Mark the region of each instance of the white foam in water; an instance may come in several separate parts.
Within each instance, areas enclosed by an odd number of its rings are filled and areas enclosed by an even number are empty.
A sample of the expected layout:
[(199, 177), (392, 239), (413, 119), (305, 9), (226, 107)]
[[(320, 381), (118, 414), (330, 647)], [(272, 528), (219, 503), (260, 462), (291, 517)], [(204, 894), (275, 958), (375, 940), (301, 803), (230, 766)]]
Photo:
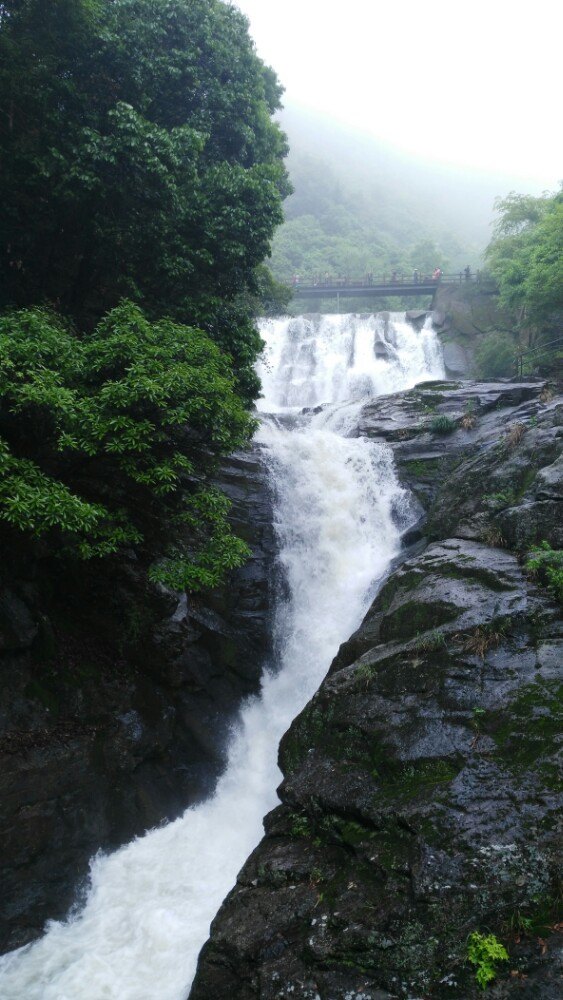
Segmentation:
[(268, 412), (283, 411), (289, 408), (315, 407), (320, 404), (366, 398), (410, 388), (420, 381), (443, 378), (444, 370), (440, 345), (428, 317), (420, 333), (407, 321), (404, 313), (366, 315), (356, 314), (299, 316), (265, 320), (260, 331), (267, 344), (259, 369), (265, 399), (260, 400), (259, 408)]
[[(330, 412), (290, 431), (267, 418), (257, 434), (266, 454), (276, 494), (276, 525), (289, 596), (277, 607), (278, 660), (275, 672), (265, 674), (260, 696), (248, 702), (232, 740), (229, 763), (212, 798), (167, 826), (151, 831), (114, 854), (93, 860), (89, 896), (82, 911), (65, 923), (51, 923), (42, 939), (0, 959), (0, 998), (6, 1000), (186, 1000), (200, 949), (208, 935), (210, 921), (235, 881), (238, 870), (261, 837), (263, 815), (278, 803), (275, 789), (281, 777), (276, 764), (279, 739), (319, 685), (339, 645), (356, 628), (399, 545), (399, 523), (408, 517), (406, 496), (396, 481), (391, 452), (386, 446), (336, 433)], [(379, 392), (396, 390), (443, 374), (438, 342), (429, 326), (419, 334), (395, 315), (386, 327), (379, 317), (326, 316), (322, 318), (266, 321), (262, 330), (270, 354), (262, 411), (316, 405), (322, 402), (343, 403), (347, 393), (358, 399)], [(374, 342), (388, 344), (387, 359), (375, 357)], [(338, 413), (355, 413), (357, 406), (339, 406)]]

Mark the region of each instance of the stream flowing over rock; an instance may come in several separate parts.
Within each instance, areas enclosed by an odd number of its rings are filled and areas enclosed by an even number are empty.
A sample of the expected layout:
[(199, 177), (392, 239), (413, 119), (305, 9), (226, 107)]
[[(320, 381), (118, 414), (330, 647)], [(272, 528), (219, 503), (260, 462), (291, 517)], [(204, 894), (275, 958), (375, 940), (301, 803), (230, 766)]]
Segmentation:
[(296, 996), (310, 1000), (473, 997), (481, 996), (466, 954), (471, 932), (494, 933), (509, 947), (509, 964), (499, 962), (498, 977), (488, 996), (552, 1000), (561, 997), (561, 938), (558, 917), (561, 830), (560, 759), (563, 632), (559, 610), (546, 591), (525, 573), (516, 552), (544, 539), (560, 548), (563, 483), (561, 455), (562, 400), (551, 396), (540, 381), (497, 382), (429, 383), (367, 403), (359, 415), (356, 432), (392, 446), (400, 478), (418, 497), (419, 521), (405, 538), (412, 548), (378, 594), (358, 630), (342, 645), (323, 684), (281, 741), (281, 804), (266, 819), (266, 836), (250, 857), (216, 919), (200, 960), (190, 999), (280, 1000)]
[[(146, 802), (146, 788), (177, 790), (176, 802), (138, 813), (175, 819), (92, 864), (88, 893), (67, 921), (51, 924), (42, 939), (0, 959), (0, 997), (8, 1000), (296, 1000), (417, 1000), (481, 996), (466, 954), (471, 932), (495, 933), (511, 952), (488, 995), (558, 1000), (557, 943), (557, 700), (563, 640), (559, 610), (546, 589), (525, 572), (521, 555), (535, 542), (561, 546), (561, 401), (539, 380), (445, 382), (442, 351), (430, 317), (380, 316), (311, 316), (264, 321), (262, 422), (253, 452), (225, 467), (236, 525), (253, 546), (253, 559), (233, 584), (199, 607), (162, 593), (166, 610), (149, 653), (152, 726), (136, 765), (124, 767), (122, 783), (108, 779), (117, 800)], [(7, 594), (0, 606), (8, 621), (6, 655), (25, 658), (44, 628), (22, 587)], [(198, 803), (213, 778), (194, 781), (198, 752), (205, 743), (218, 768), (227, 762), (212, 795)], [(170, 731), (164, 706), (180, 702), (192, 744), (175, 744), (184, 727)], [(251, 695), (266, 659), (259, 695), (248, 697), (227, 741), (224, 727), (242, 691)], [(167, 733), (156, 771), (134, 784), (154, 752), (154, 732)], [(269, 617), (273, 554), (277, 580), (274, 622)], [(36, 869), (46, 880), (49, 860), (41, 842)], [(122, 723), (133, 742), (140, 739), (136, 716)], [(78, 744), (61, 740), (64, 770)], [(70, 829), (77, 814), (54, 797)], [(22, 764), (38, 751), (17, 749), (20, 789)]]
[[(278, 740), (319, 685), (340, 643), (358, 626), (379, 581), (399, 551), (401, 524), (409, 524), (414, 516), (406, 494), (397, 481), (389, 447), (345, 434), (363, 402), (375, 392), (402, 388), (443, 373), (439, 345), (430, 325), (418, 332), (400, 315), (388, 316), (312, 318), (268, 324), (264, 331), (270, 345), (264, 363), (276, 378), (273, 386), (264, 378), (266, 397), (262, 409), (279, 411), (277, 418), (265, 417), (256, 443), (269, 470), (275, 498), (275, 527), (282, 579), (273, 634), (272, 669), (265, 672), (260, 699), (248, 701), (228, 747), (228, 765), (210, 798), (169, 825), (153, 831), (115, 854), (93, 860), (86, 904), (76, 908), (69, 922), (51, 925), (46, 935), (32, 947), (10, 954), (0, 964), (0, 993), (3, 997), (56, 1000), (62, 996), (142, 1000), (182, 998), (187, 991), (211, 920), (235, 879), (242, 862), (261, 837), (263, 815), (276, 804)], [(220, 691), (231, 676), (251, 677), (261, 670), (261, 659), (221, 628), (222, 606), (193, 609), (197, 627), (208, 631), (216, 649), (203, 659), (199, 685), (208, 670)], [(190, 717), (199, 734), (215, 744), (214, 721), (196, 712)], [(176, 600), (169, 609), (174, 629), (182, 629), (183, 603)], [(318, 393), (310, 393), (309, 379), (298, 372), (313, 360)], [(329, 413), (300, 413), (304, 405), (313, 410), (326, 398), (337, 400)], [(287, 406), (283, 397), (293, 381), (302, 384)], [(168, 670), (164, 656), (150, 661), (152, 670)], [(177, 773), (164, 759), (164, 778), (169, 782)], [(167, 718), (166, 702), (156, 706), (156, 719)], [(242, 517), (242, 525), (251, 525), (250, 507)], [(177, 774), (180, 798), (184, 772)], [(187, 755), (173, 763), (190, 765)], [(345, 402), (350, 391), (357, 401)], [(218, 651), (223, 660), (215, 670)]]

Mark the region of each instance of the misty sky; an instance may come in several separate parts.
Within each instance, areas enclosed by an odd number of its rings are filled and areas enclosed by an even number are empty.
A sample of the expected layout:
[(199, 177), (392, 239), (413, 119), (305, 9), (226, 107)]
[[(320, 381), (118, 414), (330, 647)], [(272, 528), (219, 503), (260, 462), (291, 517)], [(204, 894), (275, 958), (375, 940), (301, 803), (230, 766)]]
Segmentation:
[(561, 5), (554, 0), (523, 3), (518, 0), (477, 0), (471, 3), (445, 2), (350, 0), (338, 4), (325, 0), (232, 0), (248, 17), (259, 55), (274, 68), (286, 89), (285, 102), (321, 111), (418, 156), (530, 178), (553, 190), (563, 176), (561, 125)]

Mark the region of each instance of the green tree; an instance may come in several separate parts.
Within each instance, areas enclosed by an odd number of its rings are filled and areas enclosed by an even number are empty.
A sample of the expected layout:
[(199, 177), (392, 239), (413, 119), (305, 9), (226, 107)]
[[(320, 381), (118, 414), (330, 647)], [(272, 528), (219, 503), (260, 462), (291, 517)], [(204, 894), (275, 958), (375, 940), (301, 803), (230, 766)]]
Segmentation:
[(167, 314), (179, 322), (198, 325), (232, 355), (241, 390), (250, 400), (259, 388), (251, 367), (262, 344), (239, 295), (253, 285), (255, 268), (266, 256), (288, 186), (283, 160), (286, 140), (271, 116), (279, 105), (281, 90), (274, 75), (257, 57), (242, 13), (218, 0), (51, 0), (4, 0), (0, 22), (0, 155), (5, 208), (0, 223), (0, 308), (49, 304), (88, 330), (124, 296), (142, 305), (152, 319)]
[(261, 264), (255, 270), (253, 284), (246, 296), (246, 304), (254, 316), (273, 316), (285, 313), (292, 298), (292, 288), (276, 280), (268, 266)]
[(417, 268), (422, 276), (430, 276), (436, 267), (440, 267), (445, 272), (448, 266), (448, 260), (432, 239), (425, 239), (417, 242), (410, 251), (409, 256), (409, 262), (413, 269)]
[(516, 311), (520, 329), (527, 331), (531, 339), (554, 326), (557, 314), (563, 309), (563, 192), (552, 196), (546, 194), (539, 198), (512, 192), (506, 199), (495, 202), (499, 215), (493, 238), (486, 251), (486, 257), (489, 269), (498, 282), (502, 303)]
[[(216, 457), (245, 443), (254, 425), (236, 392), (231, 367), (217, 346), (202, 332), (165, 319), (151, 324), (134, 304), (125, 302), (108, 314), (87, 338), (79, 337), (56, 317), (35, 308), (0, 317), (0, 520), (8, 534), (23, 533), (28, 540), (41, 539), (48, 549), (82, 559), (111, 555), (125, 545), (136, 544), (142, 553), (162, 555), (150, 574), (178, 589), (214, 586), (227, 569), (241, 563), (247, 551), (244, 543), (233, 537), (227, 523), (228, 500), (208, 484)], [(174, 538), (173, 548), (166, 552), (167, 539)]]

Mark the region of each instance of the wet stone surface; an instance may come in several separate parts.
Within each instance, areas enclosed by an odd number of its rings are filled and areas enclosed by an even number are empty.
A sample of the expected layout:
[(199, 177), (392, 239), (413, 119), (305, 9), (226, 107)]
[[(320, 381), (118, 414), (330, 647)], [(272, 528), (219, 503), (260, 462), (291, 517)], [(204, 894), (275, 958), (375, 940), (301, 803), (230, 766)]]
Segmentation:
[[(385, 583), (357, 632), (341, 647), (322, 686), (281, 741), (281, 805), (265, 819), (265, 837), (248, 860), (214, 922), (200, 961), (190, 1000), (313, 998), (323, 1000), (460, 998), (471, 1000), (482, 995), (466, 953), (471, 932), (494, 933), (508, 949), (509, 963), (500, 963), (488, 997), (556, 1000), (561, 994), (561, 933), (557, 914), (560, 831), (561, 676), (563, 639), (560, 611), (548, 592), (524, 571), (526, 547), (545, 538), (559, 546), (561, 400), (547, 398), (542, 382), (425, 386), (374, 402), (363, 410), (359, 432), (391, 442), (403, 480), (417, 491), (423, 512), (418, 529), (420, 551), (401, 564)], [(448, 414), (456, 426), (445, 435), (428, 427), (437, 414)]]
[(231, 576), (226, 587), (196, 601), (146, 584), (146, 575), (133, 558), (115, 564), (109, 573), (89, 566), (73, 580), (56, 566), (3, 567), (0, 582), (0, 835), (1, 845), (0, 948), (7, 951), (39, 936), (47, 919), (64, 918), (87, 879), (89, 860), (99, 850), (109, 850), (177, 815), (209, 793), (223, 765), (229, 726), (242, 699), (257, 690), (271, 638), (271, 594), (274, 553), (273, 517), (266, 472), (258, 448), (231, 457), (221, 470), (219, 484), (231, 498), (233, 527), (251, 546), (251, 559)]

